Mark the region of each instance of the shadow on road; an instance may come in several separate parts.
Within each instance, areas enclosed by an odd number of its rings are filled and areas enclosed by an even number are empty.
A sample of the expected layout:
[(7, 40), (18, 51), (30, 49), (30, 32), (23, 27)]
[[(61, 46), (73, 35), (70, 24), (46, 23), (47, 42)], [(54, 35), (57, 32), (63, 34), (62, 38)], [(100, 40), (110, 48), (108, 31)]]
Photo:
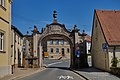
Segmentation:
[(105, 71), (92, 67), (88, 67), (90, 68), (87, 68), (75, 69), (74, 70), (85, 72), (105, 72)]

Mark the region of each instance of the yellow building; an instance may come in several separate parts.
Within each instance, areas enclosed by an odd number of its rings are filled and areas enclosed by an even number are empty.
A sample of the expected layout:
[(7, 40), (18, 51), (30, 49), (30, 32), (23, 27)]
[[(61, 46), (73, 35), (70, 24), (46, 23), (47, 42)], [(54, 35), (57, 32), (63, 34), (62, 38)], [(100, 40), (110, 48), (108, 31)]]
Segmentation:
[(11, 50), (10, 52), (11, 47), (10, 42), (10, 38), (11, 24), (11, 0), (0, 0), (0, 77), (4, 76), (11, 73), (11, 61), (10, 63), (11, 59)]

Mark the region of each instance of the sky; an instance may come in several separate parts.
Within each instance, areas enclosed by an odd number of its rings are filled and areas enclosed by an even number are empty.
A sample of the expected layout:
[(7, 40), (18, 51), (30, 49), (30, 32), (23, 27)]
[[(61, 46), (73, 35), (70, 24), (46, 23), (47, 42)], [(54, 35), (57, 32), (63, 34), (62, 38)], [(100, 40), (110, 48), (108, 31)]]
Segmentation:
[(12, 25), (16, 26), (23, 34), (27, 34), (26, 33), (28, 30), (30, 34), (32, 29), (33, 30), (35, 24), (38, 28), (40, 32), (42, 30), (40, 29), (46, 26), (46, 24), (49, 24), (53, 22), (53, 11), (56, 10), (57, 12), (57, 21), (62, 24), (65, 24), (65, 26), (67, 29), (71, 29), (75, 26), (73, 25), (77, 25), (77, 28), (79, 28), (81, 33), (84, 29), (86, 33), (90, 35), (91, 35), (93, 20), (94, 13), (94, 9), (105, 10), (120, 10), (120, 0), (12, 0)]

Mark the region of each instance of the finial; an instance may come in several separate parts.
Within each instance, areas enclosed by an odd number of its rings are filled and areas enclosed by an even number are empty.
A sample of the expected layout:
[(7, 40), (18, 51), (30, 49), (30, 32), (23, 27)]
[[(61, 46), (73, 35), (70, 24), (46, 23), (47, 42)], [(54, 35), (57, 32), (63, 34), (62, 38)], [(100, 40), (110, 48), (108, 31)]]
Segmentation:
[(83, 30), (83, 34), (85, 31), (86, 30)]
[(27, 36), (29, 33), (29, 31), (27, 31)]
[(37, 26), (34, 25), (34, 31), (37, 31), (38, 30)]
[(83, 29), (82, 36), (86, 36), (88, 34), (85, 33), (85, 29), (84, 31)]
[(74, 25), (74, 30), (77, 26), (78, 25)]
[(55, 9), (53, 15), (54, 21), (58, 21), (56, 20), (57, 16), (57, 15), (56, 11)]

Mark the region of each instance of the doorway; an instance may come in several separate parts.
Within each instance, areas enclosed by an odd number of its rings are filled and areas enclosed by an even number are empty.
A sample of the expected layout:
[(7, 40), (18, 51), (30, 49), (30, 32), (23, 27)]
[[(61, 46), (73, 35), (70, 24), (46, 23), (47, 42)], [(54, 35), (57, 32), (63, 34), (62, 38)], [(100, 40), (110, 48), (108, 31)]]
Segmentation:
[(62, 56), (65, 56), (64, 49), (63, 47), (62, 50)]

